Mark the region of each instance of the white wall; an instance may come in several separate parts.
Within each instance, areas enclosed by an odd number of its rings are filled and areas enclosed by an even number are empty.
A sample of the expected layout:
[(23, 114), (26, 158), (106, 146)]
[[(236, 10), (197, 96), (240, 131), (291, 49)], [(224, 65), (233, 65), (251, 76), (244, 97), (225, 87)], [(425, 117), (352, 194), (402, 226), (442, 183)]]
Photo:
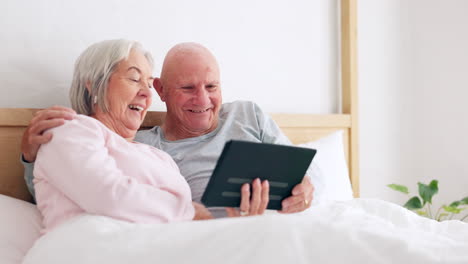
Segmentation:
[[(206, 0), (194, 1), (65, 1), (54, 0), (40, 1), (11, 0), (2, 2), (0, 19), (0, 107), (45, 107), (55, 104), (68, 105), (68, 90), (75, 58), (91, 43), (104, 39), (124, 37), (141, 41), (154, 54), (156, 62), (155, 75), (159, 72), (164, 53), (173, 45), (182, 41), (198, 41), (213, 50), (221, 65), (225, 100), (247, 99), (256, 101), (268, 112), (291, 112), (332, 113), (338, 110), (337, 71), (337, 0), (296, 1), (279, 1), (257, 0), (225, 1)], [(376, 197), (400, 203), (406, 198), (384, 186), (389, 183), (407, 184), (414, 192), (417, 181), (427, 182), (434, 178), (439, 179), (441, 192), (436, 200), (447, 201), (468, 195), (468, 169), (464, 164), (468, 153), (467, 90), (468, 32), (468, 0), (358, 0), (359, 64), (361, 193), (363, 197)], [(153, 109), (164, 109), (156, 99)]]
[(468, 1), (462, 0), (359, 0), (358, 10), (359, 42), (359, 68), (361, 179), (361, 193), (363, 197), (376, 197), (400, 203), (408, 198), (389, 189), (385, 185), (391, 183), (405, 184), (416, 194), (418, 181), (426, 183), (433, 179), (438, 179), (440, 191), (435, 198), (435, 204), (447, 203), (468, 196), (468, 111), (467, 103), (468, 49)]
[[(92, 0), (72, 1), (50, 0), (38, 1), (8, 0), (2, 2), (0, 21), (0, 107), (45, 107), (55, 104), (68, 105), (68, 91), (75, 59), (86, 47), (97, 41), (113, 38), (126, 38), (138, 40), (153, 53), (156, 63), (154, 74), (158, 75), (164, 55), (171, 46), (182, 41), (195, 41), (204, 44), (214, 52), (220, 62), (225, 102), (240, 99), (255, 100), (268, 112), (292, 112), (329, 113), (337, 110), (338, 87), (337, 82), (337, 29), (337, 18), (336, 13), (338, 1), (322, 0), (317, 1), (297, 0), (292, 1), (248, 0), (232, 1), (198, 0), (154, 1), (150, 0), (132, 1), (96, 1)], [(159, 100), (155, 100), (152, 109), (163, 110), (163, 105)]]

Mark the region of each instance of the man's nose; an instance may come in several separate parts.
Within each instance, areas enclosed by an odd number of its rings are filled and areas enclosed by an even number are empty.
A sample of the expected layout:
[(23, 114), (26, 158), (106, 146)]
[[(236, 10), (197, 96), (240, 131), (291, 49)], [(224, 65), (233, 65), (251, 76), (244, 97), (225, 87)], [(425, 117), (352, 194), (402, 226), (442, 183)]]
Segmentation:
[(209, 93), (205, 88), (204, 86), (199, 86), (201, 87), (197, 87), (196, 92), (193, 99), (193, 103), (196, 105), (200, 105), (204, 106), (208, 105), (210, 101), (209, 98)]

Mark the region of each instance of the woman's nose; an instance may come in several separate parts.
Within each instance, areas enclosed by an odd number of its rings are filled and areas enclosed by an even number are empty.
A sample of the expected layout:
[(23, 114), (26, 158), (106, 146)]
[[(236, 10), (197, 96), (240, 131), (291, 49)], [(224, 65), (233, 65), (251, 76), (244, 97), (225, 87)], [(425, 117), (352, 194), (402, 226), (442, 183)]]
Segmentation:
[(151, 98), (152, 96), (151, 88), (152, 90), (152, 88), (144, 84), (143, 84), (140, 89), (138, 94), (141, 96), (147, 97)]

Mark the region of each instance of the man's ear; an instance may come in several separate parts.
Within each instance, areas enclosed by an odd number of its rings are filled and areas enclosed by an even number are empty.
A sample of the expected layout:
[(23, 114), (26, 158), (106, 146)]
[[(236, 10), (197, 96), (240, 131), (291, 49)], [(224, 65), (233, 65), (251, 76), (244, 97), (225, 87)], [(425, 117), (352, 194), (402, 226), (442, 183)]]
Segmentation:
[(162, 102), (165, 102), (164, 89), (164, 88), (160, 79), (161, 78), (154, 78), (153, 85), (160, 98)]

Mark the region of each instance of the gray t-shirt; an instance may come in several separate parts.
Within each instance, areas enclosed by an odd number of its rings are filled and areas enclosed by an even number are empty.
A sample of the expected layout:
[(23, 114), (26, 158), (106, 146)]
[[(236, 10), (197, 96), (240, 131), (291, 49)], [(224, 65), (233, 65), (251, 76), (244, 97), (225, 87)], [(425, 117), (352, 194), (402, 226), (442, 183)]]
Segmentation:
[[(174, 141), (169, 141), (165, 139), (164, 134), (161, 128), (157, 126), (149, 130), (139, 131), (136, 136), (135, 140), (158, 148), (168, 153), (174, 159), (191, 188), (193, 200), (199, 203), (218, 159), (226, 142), (230, 140), (243, 140), (248, 141), (288, 145), (292, 144), (289, 140), (281, 131), (274, 121), (258, 107), (255, 103), (246, 101), (235, 101), (235, 102), (223, 104), (220, 111), (218, 127), (213, 131), (207, 134), (201, 136)], [(34, 194), (32, 179), (32, 174), (33, 168), (32, 163), (23, 163), (25, 166), (25, 178), (31, 193)], [(220, 208), (211, 210), (215, 217), (219, 217), (224, 215), (224, 209)]]
[[(257, 142), (280, 144), (290, 144), (289, 140), (281, 131), (273, 120), (267, 115), (254, 103), (245, 101), (235, 101), (237, 102), (223, 104), (219, 114), (219, 120), (218, 127), (213, 131), (207, 134), (201, 136), (174, 141), (169, 141), (165, 139), (163, 131), (160, 127), (155, 127), (149, 130), (139, 132), (135, 140), (137, 141), (154, 146), (168, 153), (174, 159), (191, 188), (193, 201), (200, 202), (201, 198), (225, 144), (228, 140), (241, 140)], [(224, 209), (209, 209), (217, 217), (224, 216)]]

